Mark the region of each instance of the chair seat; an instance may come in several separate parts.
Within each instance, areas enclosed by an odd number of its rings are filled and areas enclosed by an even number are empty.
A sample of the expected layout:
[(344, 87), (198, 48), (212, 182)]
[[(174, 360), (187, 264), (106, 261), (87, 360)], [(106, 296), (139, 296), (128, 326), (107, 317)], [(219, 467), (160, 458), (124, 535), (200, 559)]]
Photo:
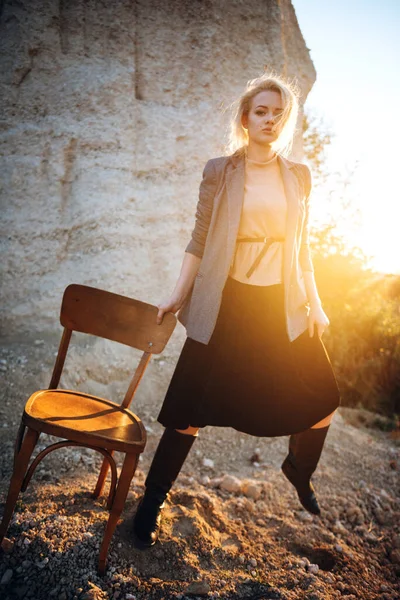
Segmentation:
[(25, 406), (23, 420), (30, 427), (36, 430), (77, 442), (125, 452), (143, 452), (146, 442), (146, 431), (139, 417), (129, 410), (106, 399), (71, 390), (52, 389), (48, 390), (40, 390), (31, 395)]

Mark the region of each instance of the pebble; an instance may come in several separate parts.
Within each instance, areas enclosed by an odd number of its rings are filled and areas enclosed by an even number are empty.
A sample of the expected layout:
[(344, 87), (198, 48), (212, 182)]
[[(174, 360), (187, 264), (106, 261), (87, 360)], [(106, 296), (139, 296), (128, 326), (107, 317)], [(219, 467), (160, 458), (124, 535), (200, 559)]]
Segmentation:
[(0, 582), (1, 585), (5, 585), (8, 584), (11, 580), (13, 576), (13, 572), (12, 569), (7, 569), (4, 573)]
[(311, 514), (304, 510), (300, 510), (298, 513), (298, 516), (300, 520), (304, 522), (313, 521), (313, 518)]
[(400, 550), (398, 549), (394, 549), (396, 550), (392, 550), (390, 554), (390, 559), (393, 564), (397, 564), (400, 565)]
[(374, 510), (374, 515), (376, 520), (379, 525), (383, 525), (388, 524), (388, 523), (390, 519), (390, 512), (389, 514), (386, 512), (380, 509), (375, 507)]
[(257, 562), (255, 558), (250, 558), (249, 562), (252, 567), (256, 567), (257, 566)]
[(5, 553), (6, 554), (8, 554), (12, 552), (14, 545), (14, 543), (9, 539), (5, 537), (4, 536), (2, 543), (1, 542), (1, 547)]
[(207, 458), (203, 458), (203, 459), (202, 463), (204, 467), (210, 468), (214, 468), (214, 461), (211, 459)]
[(336, 551), (342, 553), (343, 551), (343, 547), (339, 544), (335, 544), (335, 546), (334, 547)]
[(209, 485), (213, 488), (217, 488), (220, 486), (222, 479), (222, 477), (217, 477), (210, 479)]
[(319, 565), (317, 564), (313, 564), (311, 563), (307, 565), (307, 571), (313, 574), (317, 574), (319, 570)]
[(91, 589), (86, 592), (82, 597), (82, 600), (101, 600), (104, 596), (103, 592), (102, 591), (99, 587), (92, 583), (90, 583)]
[(198, 580), (200, 581), (195, 581), (190, 584), (186, 590), (187, 595), (188, 594), (199, 595), (207, 595), (210, 591), (210, 586), (207, 581), (203, 580)]
[(346, 532), (347, 534), (347, 529), (339, 519), (337, 519), (333, 527), (333, 530), (337, 532)]
[(227, 474), (225, 475), (224, 475), (221, 482), (220, 483), (220, 488), (232, 493), (236, 493), (241, 491), (242, 487), (242, 485), (241, 480), (236, 477), (232, 475)]
[(243, 483), (242, 487), (242, 491), (244, 495), (255, 500), (259, 499), (261, 495), (262, 491), (262, 486), (259, 484), (252, 481), (247, 481), (247, 480)]

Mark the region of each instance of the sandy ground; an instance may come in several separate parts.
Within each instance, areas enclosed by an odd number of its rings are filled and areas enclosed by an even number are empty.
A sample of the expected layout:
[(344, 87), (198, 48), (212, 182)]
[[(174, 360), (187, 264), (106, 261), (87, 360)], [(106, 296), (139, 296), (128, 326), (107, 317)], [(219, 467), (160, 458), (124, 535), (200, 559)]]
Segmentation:
[[(146, 402), (138, 412), (147, 428), (148, 442), (137, 469), (123, 514), (112, 541), (106, 575), (100, 578), (96, 573), (98, 552), (108, 514), (105, 505), (105, 496), (97, 500), (91, 499), (101, 458), (90, 450), (66, 449), (53, 453), (41, 463), (25, 493), (21, 495), (0, 556), (0, 597), (6, 600), (18, 598), (49, 599), (121, 599), (132, 600), (181, 598), (322, 599), (336, 598), (393, 600), (400, 597), (400, 503), (399, 492), (400, 444), (397, 436), (380, 430), (375, 424), (383, 419), (361, 410), (340, 408), (329, 431), (323, 453), (313, 481), (322, 511), (322, 516), (313, 516), (303, 510), (292, 487), (279, 470), (287, 451), (288, 438), (256, 438), (229, 428), (208, 427), (201, 431), (172, 490), (164, 512), (162, 530), (158, 543), (144, 552), (133, 549), (130, 532), (132, 517), (143, 490), (143, 482), (163, 428), (156, 420), (160, 403)], [(0, 354), (0, 370), (3, 380), (1, 403), (0, 501), (3, 507), (11, 473), (14, 440), (25, 401), (34, 390), (41, 387), (51, 371), (54, 353), (46, 340), (25, 339), (6, 344)], [(37, 447), (42, 449), (55, 439), (43, 435)], [(122, 455), (116, 455), (120, 465)]]

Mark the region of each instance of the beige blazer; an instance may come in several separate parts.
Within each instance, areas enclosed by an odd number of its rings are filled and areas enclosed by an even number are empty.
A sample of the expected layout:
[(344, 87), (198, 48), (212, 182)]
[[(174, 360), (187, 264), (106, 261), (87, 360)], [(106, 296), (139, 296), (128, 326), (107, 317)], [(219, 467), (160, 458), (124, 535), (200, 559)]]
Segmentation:
[[(245, 170), (245, 156), (240, 150), (231, 155), (219, 157), (209, 160), (204, 167), (196, 213), (196, 220), (191, 239), (185, 251), (194, 254), (202, 259), (193, 285), (178, 314), (178, 320), (185, 326), (187, 336), (206, 345), (209, 341), (215, 326), (221, 303), (223, 289), (234, 258), (234, 252), (244, 198)], [(311, 190), (311, 176), (309, 168), (304, 164), (295, 162), (278, 155), (278, 160), (281, 171), (287, 202), (286, 235), (283, 244), (283, 276), (286, 325), (288, 337), (292, 341), (308, 328), (308, 316), (310, 308), (308, 303), (302, 271), (314, 271), (309, 246), (309, 198), (303, 190), (293, 169), (305, 169), (304, 175), (309, 178)]]

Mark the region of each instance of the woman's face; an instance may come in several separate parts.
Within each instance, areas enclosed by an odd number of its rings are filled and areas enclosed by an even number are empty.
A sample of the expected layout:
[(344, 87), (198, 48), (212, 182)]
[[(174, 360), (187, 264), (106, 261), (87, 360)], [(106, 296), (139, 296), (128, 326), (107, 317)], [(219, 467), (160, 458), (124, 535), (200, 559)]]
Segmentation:
[(251, 106), (248, 114), (242, 116), (242, 125), (248, 130), (249, 142), (265, 145), (269, 145), (279, 137), (281, 124), (279, 118), (283, 111), (283, 105), (280, 93), (272, 90), (265, 90), (254, 96), (251, 101)]

